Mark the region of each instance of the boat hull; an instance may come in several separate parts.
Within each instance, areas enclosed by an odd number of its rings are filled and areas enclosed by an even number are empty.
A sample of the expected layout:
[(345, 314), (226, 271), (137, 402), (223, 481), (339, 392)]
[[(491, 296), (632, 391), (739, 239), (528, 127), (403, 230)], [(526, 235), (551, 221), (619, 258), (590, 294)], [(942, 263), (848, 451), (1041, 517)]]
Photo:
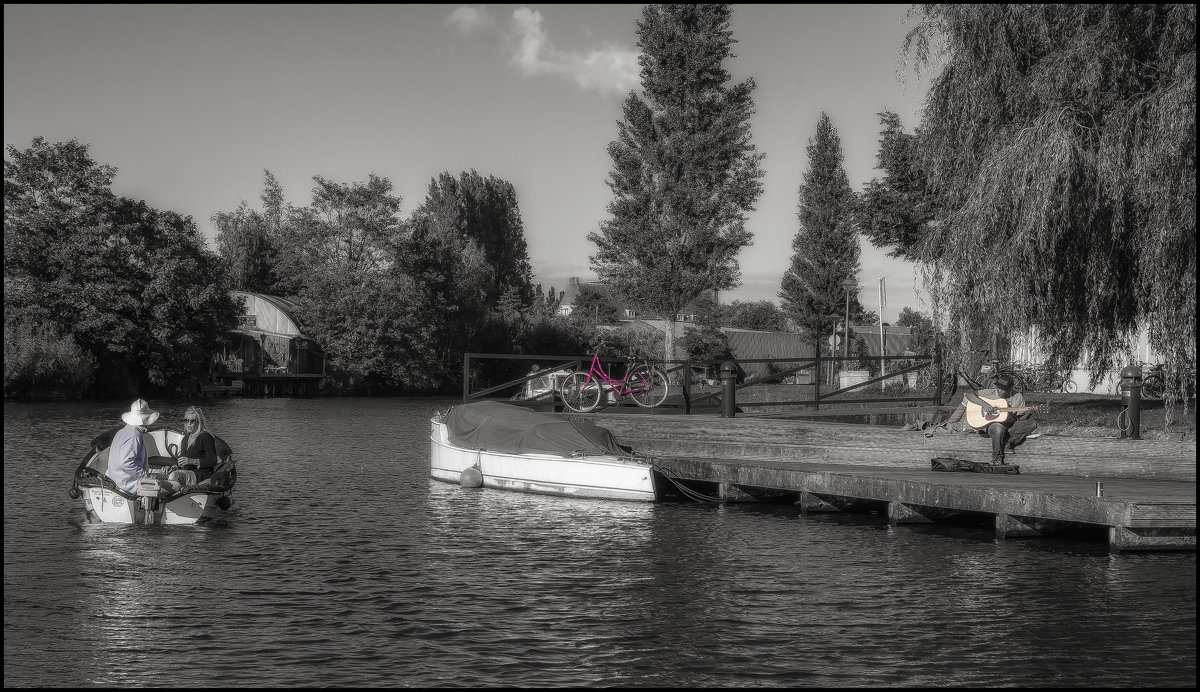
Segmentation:
[(561, 457), (556, 455), (527, 453), (513, 454), (466, 449), (449, 442), (447, 425), (435, 419), (431, 423), (431, 477), (441, 481), (459, 484), (465, 470), (475, 467), (481, 472), (483, 487), (515, 491), (571, 497), (636, 501), (653, 501), (657, 499), (654, 474), (650, 464), (631, 458), (608, 456)]
[(131, 500), (109, 489), (101, 487), (83, 488), (83, 500), (90, 519), (104, 523), (139, 524), (160, 524), (171, 525), (203, 523), (217, 517), (222, 512), (217, 503), (221, 495), (213, 493), (190, 493), (173, 498), (169, 501), (156, 501), (156, 507), (148, 512), (138, 500)]
[[(105, 477), (110, 449), (106, 446), (101, 448), (94, 442), (93, 450), (84, 460), (77, 471), (71, 498), (81, 498), (89, 521), (102, 523), (183, 525), (204, 523), (217, 517), (232, 504), (232, 481), (169, 497), (143, 497), (117, 492)], [(161, 479), (167, 467), (174, 463), (170, 453), (180, 445), (183, 434), (166, 428), (143, 432), (143, 441), (146, 447), (149, 466), (154, 477)], [(232, 468), (233, 461), (227, 456), (222, 462)]]

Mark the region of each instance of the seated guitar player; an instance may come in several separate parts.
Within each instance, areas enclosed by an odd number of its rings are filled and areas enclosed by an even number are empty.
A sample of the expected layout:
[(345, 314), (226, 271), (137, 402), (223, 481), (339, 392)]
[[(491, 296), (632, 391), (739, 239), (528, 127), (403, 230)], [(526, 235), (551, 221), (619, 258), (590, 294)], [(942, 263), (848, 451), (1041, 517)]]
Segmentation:
[[(1032, 416), (1036, 407), (1027, 406), (1023, 393), (1014, 391), (1014, 382), (1011, 376), (1002, 373), (996, 377), (992, 388), (966, 392), (960, 405), (951, 415), (944, 425), (951, 429), (959, 429), (988, 436), (992, 442), (992, 464), (1005, 464), (1005, 450), (1015, 454), (1015, 447), (1023, 443), (1038, 427)], [(960, 423), (966, 417), (966, 424)]]

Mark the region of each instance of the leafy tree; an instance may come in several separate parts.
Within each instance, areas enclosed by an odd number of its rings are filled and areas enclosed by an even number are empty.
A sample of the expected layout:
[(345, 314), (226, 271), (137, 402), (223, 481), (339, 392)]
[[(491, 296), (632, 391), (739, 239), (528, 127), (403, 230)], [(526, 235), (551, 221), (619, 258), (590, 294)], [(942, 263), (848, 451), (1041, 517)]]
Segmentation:
[(619, 323), (623, 316), (607, 295), (587, 287), (582, 287), (572, 302), (570, 317), (578, 321), (585, 321), (595, 324), (611, 325)]
[(137, 308), (131, 320), (137, 338), (127, 346), (113, 352), (127, 354), (144, 369), (149, 383), (164, 388), (190, 387), (192, 379), (204, 371), (219, 339), (236, 324), (236, 315), (240, 312), (229, 292), (218, 256), (210, 250), (192, 219), (170, 211), (159, 211), (142, 202), (122, 198), (114, 216), (115, 228), (127, 251), (134, 251), (125, 268), (127, 304)]
[[(473, 170), (456, 178), (445, 172), (431, 181), (426, 199), (414, 212), (408, 226), (411, 246), (404, 261), (413, 275), (421, 278), (424, 288), (420, 294), (429, 311), (439, 313), (434, 320), (436, 341), (445, 357), (440, 366), (447, 379), (459, 379), (461, 370), (457, 363), (467, 351), (498, 352), (518, 352), (528, 326), (528, 316), (539, 299), (532, 286), (532, 275), (515, 188), (509, 183), (493, 176), (483, 177)], [(511, 363), (484, 362), (478, 375), (486, 380), (504, 376)]]
[(706, 291), (696, 298), (688, 307), (694, 316), (692, 324), (718, 328), (721, 323), (721, 307), (715, 302), (715, 294)]
[(79, 141), (51, 144), (38, 137), (27, 151), (10, 146), (4, 165), (5, 251), (5, 330), (22, 325), (35, 332), (69, 338), (96, 362), (95, 393), (127, 395), (148, 387), (165, 393), (185, 386), (205, 367), (218, 338), (236, 323), (236, 308), (226, 289), (218, 257), (210, 251), (190, 218), (113, 195), (110, 186), (117, 169), (96, 163)]
[(536, 314), (527, 318), (517, 350), (517, 353), (555, 355), (581, 355), (587, 352), (590, 344), (595, 340), (595, 329), (561, 316), (547, 316)]
[(271, 294), (273, 281), (271, 276), (272, 264), (269, 258), (265, 219), (260, 213), (251, 209), (243, 200), (234, 212), (216, 212), (210, 219), (217, 229), (217, 247), (228, 275), (231, 289)]
[(884, 171), (884, 177), (874, 179), (867, 184), (856, 209), (856, 222), (860, 231), (877, 247), (890, 249), (887, 256), (905, 259), (909, 258), (915, 245), (926, 231), (925, 226), (934, 220), (936, 211), (935, 197), (929, 188), (926, 175), (920, 168), (916, 148), (917, 136), (905, 133), (897, 113), (889, 111), (879, 112), (882, 128), (876, 167)]
[[(602, 357), (626, 357), (632, 355), (637, 358), (661, 361), (664, 355), (663, 348), (664, 342), (657, 329), (638, 322), (631, 322), (612, 329), (599, 329), (592, 333), (593, 341), (588, 344), (588, 352), (597, 354)], [(622, 373), (619, 369), (614, 375)]]
[(559, 315), (562, 300), (565, 295), (565, 291), (557, 291), (553, 285), (543, 294), (542, 284), (537, 284), (535, 291), (536, 298), (529, 312), (530, 317), (544, 317), (549, 318)]
[(896, 325), (911, 327), (914, 337), (909, 348), (915, 353), (923, 355), (932, 353), (934, 348), (934, 341), (936, 334), (936, 329), (932, 320), (921, 312), (904, 306), (900, 312)]
[(29, 149), (21, 150), (11, 145), (5, 147), (8, 157), (4, 161), (4, 274), (6, 278), (23, 278), (35, 281), (56, 280), (70, 271), (76, 258), (74, 239), (81, 235), (100, 236), (104, 234), (115, 199), (110, 187), (118, 169), (97, 163), (88, 152), (88, 146), (74, 139), (67, 142), (51, 143), (37, 136)]
[[(840, 139), (827, 114), (823, 113), (818, 122), (815, 139), (810, 139), (807, 148), (809, 165), (799, 190), (799, 229), (792, 241), (793, 255), (790, 268), (782, 278), (780, 296), (783, 310), (820, 350), (839, 322), (845, 319), (845, 290), (841, 284), (849, 277), (856, 277), (859, 269), (859, 245), (850, 219), (855, 200), (844, 169)], [(850, 298), (852, 314), (862, 309), (853, 292)]]
[(595, 326), (585, 326), (578, 320), (558, 314), (565, 291), (558, 291), (552, 286), (543, 295), (542, 286), (538, 284), (535, 292), (539, 297), (535, 302), (533, 307), (525, 316), (516, 348), (516, 352), (526, 354), (577, 355), (585, 353)]
[(323, 348), (335, 387), (350, 391), (384, 391), (428, 384), (413, 355), (424, 335), (408, 295), (418, 287), (408, 276), (393, 274), (397, 244), (401, 242), (398, 214), (401, 200), (393, 194), (390, 180), (371, 175), (365, 183), (342, 184), (315, 175), (311, 206), (291, 210), (281, 228), (280, 279), (288, 294), (300, 306), (300, 320), (306, 330)]
[(496, 285), (495, 270), (478, 241), (466, 235), (460, 209), (460, 199), (456, 192), (446, 194), (445, 189), (457, 190), (456, 180), (444, 173), (440, 181), (431, 181), (428, 197), (413, 213), (406, 224), (407, 252), (398, 257), (398, 261), (417, 282), (420, 288), (414, 299), (422, 304), (430, 319), (428, 323), (440, 353), (444, 354), (445, 361), (439, 366), (447, 373), (454, 367), (454, 355), (478, 350), (478, 338), (481, 328), (489, 313), (488, 297)]
[(81, 349), (72, 338), (55, 333), (52, 328), (38, 327), (16, 321), (11, 327), (6, 324), (4, 332), (4, 398), (77, 398), (91, 387), (97, 367), (96, 359)]
[(723, 63), (734, 56), (730, 5), (654, 5), (645, 6), (637, 27), (642, 93), (631, 93), (625, 101), (617, 138), (607, 149), (614, 164), (607, 181), (614, 197), (608, 206), (609, 218), (587, 237), (599, 248), (590, 259), (595, 273), (637, 309), (666, 319), (665, 352), (675, 356), (676, 315), (705, 290), (726, 290), (740, 284), (736, 254), (752, 240), (744, 219), (761, 193), (761, 159), (750, 139), (753, 79), (727, 86), (730, 76)]
[(487, 305), (498, 305), (506, 296), (517, 305), (527, 308), (534, 300), (532, 273), (516, 192), (511, 183), (492, 176), (484, 177), (473, 170), (463, 173), (456, 179), (446, 172), (431, 181), (426, 201), (422, 206), (423, 213), (434, 214), (443, 232), (453, 232), (462, 241), (470, 241), (479, 247), (493, 270), (484, 300)]
[(264, 188), (260, 199), (263, 205), (263, 213), (269, 238), (277, 238), (283, 223), (286, 207), (282, 187), (276, 178), (269, 170), (264, 170)]
[(731, 359), (733, 357), (727, 336), (716, 326), (700, 325), (686, 330), (681, 340), (687, 358), (700, 361), (711, 361)]
[(217, 228), (217, 247), (228, 272), (231, 288), (246, 291), (273, 294), (278, 292), (275, 268), (278, 261), (280, 236), (284, 213), (282, 191), (277, 180), (266, 170), (263, 197), (264, 211), (260, 212), (250, 209), (244, 200), (234, 212), (216, 212), (210, 219)]
[(1094, 381), (1133, 357), (1129, 345), (1140, 326), (1149, 328), (1151, 344), (1177, 372), (1194, 367), (1196, 323), (1196, 76), (1195, 5), (986, 4), (914, 6), (917, 23), (903, 46), (922, 67), (938, 67), (927, 98), (918, 144), (922, 167), (947, 210), (943, 224), (932, 224), (914, 255), (925, 265), (936, 309), (953, 318), (984, 313), (1004, 332), (1017, 332), (1038, 324), (1052, 364), (1063, 367), (1085, 357)]
[(753, 301), (745, 302), (735, 300), (722, 308), (721, 320), (724, 325), (738, 328), (771, 331), (786, 331), (785, 316), (776, 304), (768, 300)]

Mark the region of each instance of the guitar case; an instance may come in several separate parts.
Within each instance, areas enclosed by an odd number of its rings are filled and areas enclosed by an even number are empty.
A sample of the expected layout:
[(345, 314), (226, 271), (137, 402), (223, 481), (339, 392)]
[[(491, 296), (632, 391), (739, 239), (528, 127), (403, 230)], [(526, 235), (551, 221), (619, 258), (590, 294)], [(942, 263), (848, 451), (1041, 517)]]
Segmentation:
[(931, 459), (931, 467), (933, 471), (989, 473), (1012, 475), (1020, 475), (1020, 465), (1010, 464), (994, 464), (951, 458), (939, 457)]

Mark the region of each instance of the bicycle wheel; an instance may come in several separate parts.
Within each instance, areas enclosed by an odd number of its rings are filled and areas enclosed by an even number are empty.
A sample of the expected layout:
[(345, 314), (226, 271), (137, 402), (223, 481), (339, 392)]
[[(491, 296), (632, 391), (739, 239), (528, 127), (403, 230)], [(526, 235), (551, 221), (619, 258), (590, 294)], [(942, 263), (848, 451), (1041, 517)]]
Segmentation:
[(1164, 387), (1163, 380), (1156, 375), (1152, 375), (1144, 379), (1142, 392), (1145, 397), (1150, 398), (1161, 398), (1164, 393)]
[(560, 395), (565, 406), (572, 411), (584, 413), (594, 410), (599, 404), (601, 397), (601, 384), (587, 372), (579, 371), (570, 374), (564, 379), (560, 388)]
[[(1042, 391), (1041, 387), (1035, 386), (1038, 384), (1028, 380), (1021, 374), (1014, 371), (1007, 370), (1000, 373), (1008, 376), (1012, 378), (1016, 390), (1021, 392), (1038, 391)], [(993, 379), (993, 387), (994, 385), (994, 377)]]
[(1063, 379), (1061, 387), (1061, 391), (1065, 393), (1075, 393), (1077, 390), (1077, 386), (1072, 377), (1068, 376)]
[(633, 367), (626, 381), (630, 396), (636, 404), (643, 407), (652, 408), (661, 405), (667, 396), (669, 385), (665, 374), (656, 368), (648, 365), (640, 364)]

